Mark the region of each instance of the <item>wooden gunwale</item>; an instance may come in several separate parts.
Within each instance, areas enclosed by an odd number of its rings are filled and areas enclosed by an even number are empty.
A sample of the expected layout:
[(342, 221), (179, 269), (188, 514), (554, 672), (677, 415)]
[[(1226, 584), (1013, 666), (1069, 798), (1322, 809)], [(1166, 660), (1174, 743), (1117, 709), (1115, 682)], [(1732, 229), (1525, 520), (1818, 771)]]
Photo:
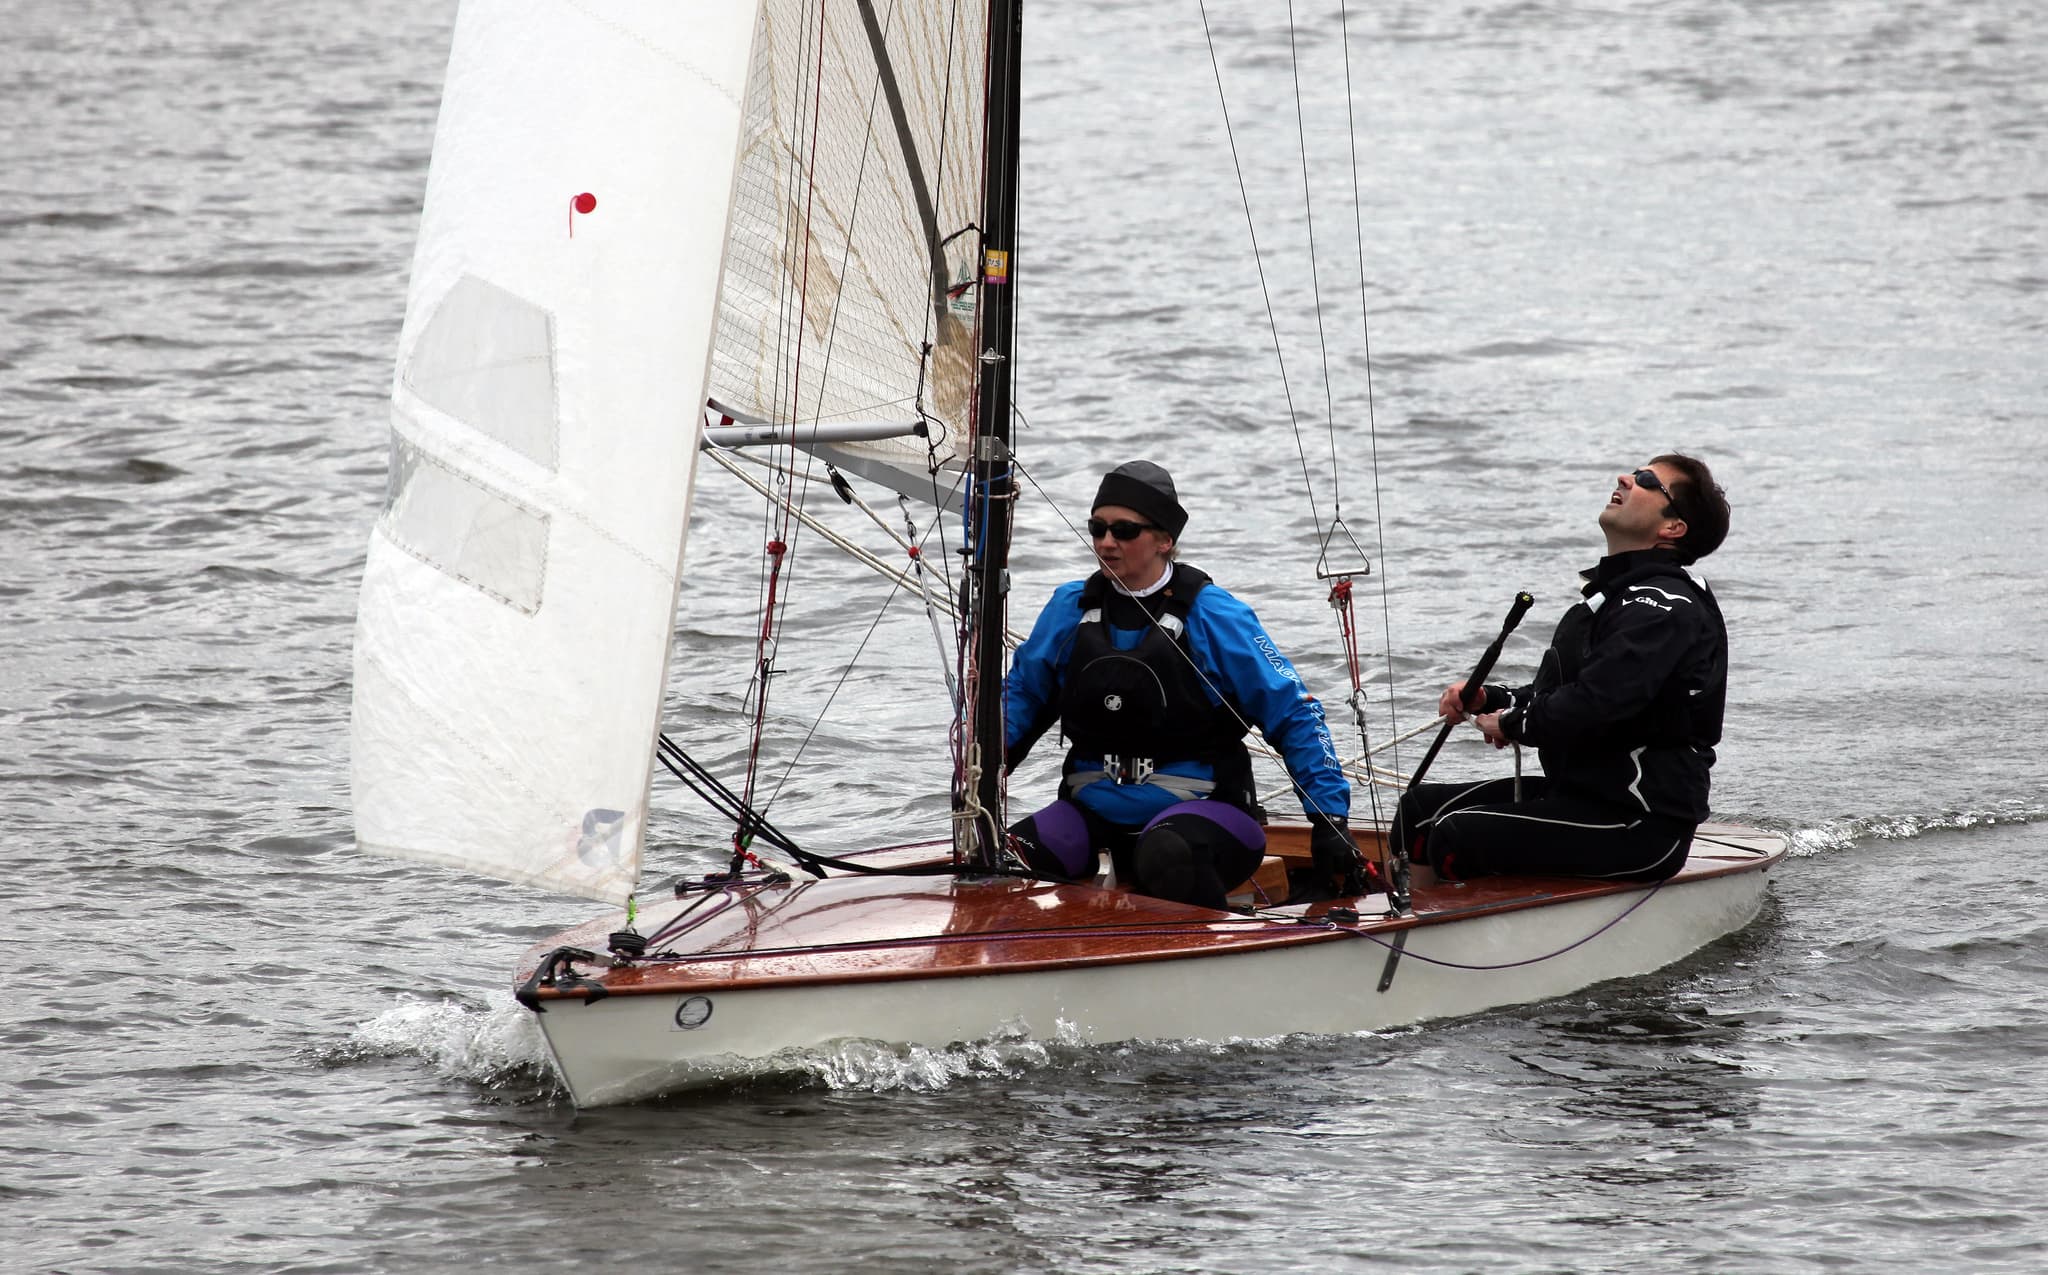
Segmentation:
[[(1608, 882), (1569, 878), (1487, 878), (1463, 884), (1417, 884), (1414, 916), (1335, 919), (1328, 914), (1349, 899), (1251, 915), (1223, 914), (1096, 886), (997, 881), (964, 883), (947, 878), (842, 877), (775, 887), (775, 899), (761, 902), (759, 888), (723, 910), (749, 913), (756, 924), (706, 936), (712, 947), (666, 960), (656, 957), (618, 968), (576, 966), (580, 977), (620, 997), (984, 976), (1188, 959), (1390, 934), (1570, 902), (1653, 892), (1734, 874), (1769, 871), (1786, 853), (1784, 838), (1752, 829), (1706, 824), (1684, 870), (1663, 883)], [(549, 952), (566, 945), (601, 950), (617, 916), (587, 922), (537, 945), (522, 959), (515, 979), (523, 984)], [(842, 909), (859, 911), (862, 924), (835, 939), (836, 922), (819, 919)], [(575, 986), (534, 988), (540, 999), (583, 999), (586, 992)], [(1049, 905), (1079, 922), (1056, 926), (1028, 924)], [(919, 921), (942, 910), (949, 923), (938, 929)], [(778, 941), (773, 936), (794, 930), (819, 936)]]

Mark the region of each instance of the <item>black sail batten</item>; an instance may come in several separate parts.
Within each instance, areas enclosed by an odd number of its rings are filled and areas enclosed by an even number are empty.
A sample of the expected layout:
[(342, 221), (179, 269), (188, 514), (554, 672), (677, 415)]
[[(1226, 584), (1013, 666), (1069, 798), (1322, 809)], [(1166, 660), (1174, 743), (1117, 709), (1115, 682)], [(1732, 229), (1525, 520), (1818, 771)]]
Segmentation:
[(974, 792), (964, 796), (978, 812), (969, 860), (978, 869), (993, 870), (1001, 863), (1004, 826), (1002, 758), (1004, 731), (1001, 679), (1006, 655), (1004, 641), (1013, 484), (1010, 462), (1014, 323), (1014, 258), (1018, 201), (1021, 22), (1021, 0), (990, 0), (987, 22), (988, 58), (986, 79), (979, 372), (975, 408), (976, 427), (971, 462), (974, 476), (971, 581), (976, 592), (971, 617), (975, 676), (962, 783), (973, 783)]

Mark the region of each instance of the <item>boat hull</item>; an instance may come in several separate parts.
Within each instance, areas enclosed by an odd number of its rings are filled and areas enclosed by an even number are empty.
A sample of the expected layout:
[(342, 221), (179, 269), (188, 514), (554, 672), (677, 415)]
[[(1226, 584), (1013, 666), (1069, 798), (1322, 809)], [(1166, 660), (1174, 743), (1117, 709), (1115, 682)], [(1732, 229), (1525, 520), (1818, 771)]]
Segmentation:
[[(729, 961), (714, 949), (673, 968), (633, 968), (607, 979), (607, 995), (589, 1000), (589, 982), (551, 989), (536, 1004), (550, 1049), (578, 1106), (609, 1104), (799, 1066), (798, 1055), (853, 1039), (936, 1047), (1006, 1035), (1097, 1044), (1149, 1039), (1227, 1040), (1377, 1030), (1551, 998), (1615, 978), (1655, 971), (1746, 925), (1756, 914), (1782, 845), (1749, 861), (1696, 863), (1679, 877), (1655, 887), (1500, 881), (1419, 890), (1417, 916), (1402, 921), (1312, 914), (1258, 922), (1143, 900), (1137, 915), (1126, 915), (1122, 895), (1110, 922), (1082, 924), (1079, 945), (1056, 932), (1034, 949), (1016, 929), (983, 923), (981, 932), (946, 933), (926, 917), (904, 923), (894, 938), (824, 938), (804, 949), (777, 939), (776, 900), (759, 901), (744, 929), (757, 946)], [(973, 915), (1022, 899), (1056, 914), (1088, 905), (1091, 888), (929, 880), (888, 886), (891, 901)], [(829, 881), (807, 885), (825, 910), (834, 907)], [(815, 926), (784, 917), (789, 932)], [(586, 930), (561, 936), (590, 942)]]

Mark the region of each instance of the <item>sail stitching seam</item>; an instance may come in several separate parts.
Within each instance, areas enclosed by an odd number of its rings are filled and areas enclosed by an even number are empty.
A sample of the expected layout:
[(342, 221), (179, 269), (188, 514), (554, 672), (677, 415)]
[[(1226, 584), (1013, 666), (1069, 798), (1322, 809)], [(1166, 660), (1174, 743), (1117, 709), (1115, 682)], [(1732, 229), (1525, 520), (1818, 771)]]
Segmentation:
[(678, 53), (654, 42), (640, 32), (595, 12), (586, 5), (573, 0), (563, 0), (566, 6), (593, 22), (609, 29), (664, 61), (684, 71), (739, 109), (743, 110), (738, 93), (713, 77), (696, 64)]
[(401, 551), (452, 579), (469, 586), (527, 615), (537, 614), (544, 599), (550, 554), (548, 530), (552, 515), (546, 510), (532, 507), (508, 493), (480, 481), (476, 477), (444, 460), (399, 428), (399, 422), (394, 418), (392, 429), (394, 442), (414, 452), (421, 461), (434, 466), (492, 498), (502, 501), (534, 517), (541, 525), (540, 561), (535, 583), (536, 602), (529, 607), (445, 563), (430, 557), (393, 532), (396, 516), (388, 511), (379, 521), (387, 540)]
[[(557, 516), (583, 527), (599, 538), (611, 544), (657, 574), (665, 578), (672, 574), (670, 569), (574, 507), (565, 504), (533, 511), (549, 518)], [(484, 456), (459, 446), (450, 447), (463, 461), (504, 481), (511, 490), (530, 491), (530, 486)], [(431, 450), (419, 446), (419, 441), (400, 430), (398, 418), (393, 419), (393, 434), (419, 449), (423, 454), (475, 483), (475, 479), (437, 457)], [(547, 548), (543, 546), (542, 583), (545, 584)], [(441, 415), (447, 414), (422, 400), (428, 408)], [(492, 488), (476, 483), (482, 489), (489, 492)], [(532, 507), (516, 500), (524, 508)]]

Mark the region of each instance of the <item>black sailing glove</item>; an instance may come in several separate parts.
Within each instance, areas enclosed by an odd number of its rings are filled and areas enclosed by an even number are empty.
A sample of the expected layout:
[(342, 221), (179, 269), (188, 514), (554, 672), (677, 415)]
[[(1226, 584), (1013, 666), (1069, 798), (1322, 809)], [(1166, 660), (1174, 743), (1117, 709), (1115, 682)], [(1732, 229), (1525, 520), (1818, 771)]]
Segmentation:
[(1340, 895), (1359, 896), (1371, 891), (1378, 879), (1378, 873), (1367, 863), (1351, 838), (1343, 819), (1318, 813), (1310, 815), (1310, 848), (1315, 867), (1336, 886)]

